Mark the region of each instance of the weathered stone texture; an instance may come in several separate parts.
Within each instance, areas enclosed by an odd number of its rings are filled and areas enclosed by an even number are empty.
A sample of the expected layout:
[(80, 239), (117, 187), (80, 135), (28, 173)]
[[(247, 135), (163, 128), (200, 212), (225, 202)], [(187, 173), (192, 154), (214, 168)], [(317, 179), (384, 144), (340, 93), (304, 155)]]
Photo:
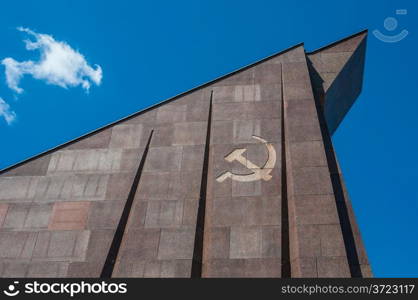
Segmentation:
[[(137, 114), (18, 165), (0, 174), (0, 277), (100, 277), (113, 240), (128, 200), (133, 200), (111, 277), (287, 277), (351, 277), (353, 268), (358, 268), (363, 276), (372, 276), (370, 267), (345, 187), (342, 181), (343, 196), (336, 197), (335, 182), (343, 179), (340, 170), (329, 162), (332, 148), (324, 138), (324, 131), (332, 134), (360, 92), (364, 62), (365, 34), (360, 34), (310, 54), (300, 45)], [(345, 243), (347, 230), (342, 230), (341, 221), (351, 229), (358, 259), (357, 265), (349, 261)], [(344, 208), (349, 220), (342, 221), (340, 213)], [(197, 264), (202, 267), (201, 274), (192, 273)], [(282, 264), (290, 262), (291, 274), (286, 271)], [(205, 215), (198, 215), (199, 205), (204, 205)], [(200, 245), (204, 249), (202, 254), (196, 252)], [(290, 244), (281, 244), (288, 239)]]

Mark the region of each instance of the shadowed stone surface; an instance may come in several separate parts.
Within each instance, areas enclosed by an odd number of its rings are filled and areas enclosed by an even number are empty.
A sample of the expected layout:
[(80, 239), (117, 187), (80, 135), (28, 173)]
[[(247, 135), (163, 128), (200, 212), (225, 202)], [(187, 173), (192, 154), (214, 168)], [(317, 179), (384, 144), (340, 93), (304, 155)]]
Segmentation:
[(112, 277), (340, 277), (360, 276), (373, 276), (339, 167), (332, 162), (333, 150), (325, 136), (334, 132), (361, 91), (366, 36), (363, 32), (311, 53), (306, 53), (303, 45), (299, 45), (94, 132), (6, 170), (0, 172), (0, 277), (97, 277), (112, 263), (106, 260), (110, 253), (116, 257), (111, 273)]

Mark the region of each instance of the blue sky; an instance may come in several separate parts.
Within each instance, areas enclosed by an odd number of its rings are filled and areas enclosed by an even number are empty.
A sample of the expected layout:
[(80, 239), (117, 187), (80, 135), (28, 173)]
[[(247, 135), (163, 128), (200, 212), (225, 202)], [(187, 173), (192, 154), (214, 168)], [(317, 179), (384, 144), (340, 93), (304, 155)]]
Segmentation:
[[(199, 0), (189, 1), (62, 1), (3, 1), (0, 13), (0, 61), (8, 57), (17, 62), (35, 62), (31, 69), (21, 65), (20, 72), (32, 72), (20, 79), (19, 86), (25, 90), (20, 94), (6, 85), (5, 65), (0, 65), (0, 96), (17, 115), (10, 125), (0, 116), (0, 169), (37, 154), (160, 101), (300, 42), (305, 42), (305, 48), (309, 51), (367, 28), (369, 33), (363, 92), (333, 138), (375, 276), (380, 277), (418, 277), (418, 193), (415, 187), (418, 180), (418, 161), (417, 118), (418, 106), (416, 38), (418, 5), (412, 1), (249, 1)], [(64, 41), (83, 56), (90, 69), (81, 63), (75, 74), (59, 74), (60, 80), (52, 83), (48, 67), (36, 65), (40, 51), (27, 51), (23, 39), (37, 39), (15, 28), (29, 28), (35, 32), (51, 35), (57, 41)], [(385, 43), (372, 36), (375, 28), (388, 35), (394, 35), (406, 29), (410, 35), (396, 43)], [(399, 25), (392, 31), (386, 30), (382, 22), (388, 17), (395, 17)], [(94, 77), (88, 70), (98, 71), (97, 64), (102, 68), (102, 78)], [(395, 15), (396, 9), (407, 9), (407, 15)], [(82, 85), (84, 79), (91, 85), (88, 92)]]

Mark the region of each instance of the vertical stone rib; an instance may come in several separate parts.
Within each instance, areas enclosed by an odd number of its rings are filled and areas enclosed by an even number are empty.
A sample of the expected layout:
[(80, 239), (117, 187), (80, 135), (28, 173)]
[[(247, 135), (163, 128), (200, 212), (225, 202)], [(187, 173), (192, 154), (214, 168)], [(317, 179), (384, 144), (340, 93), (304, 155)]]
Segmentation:
[(351, 277), (349, 264), (338, 212), (335, 204), (336, 192), (333, 187), (330, 171), (332, 167), (326, 156), (326, 141), (321, 132), (324, 124), (318, 115), (305, 55), (304, 53), (300, 53), (296, 62), (287, 62), (282, 65), (283, 69), (284, 119), (286, 139), (285, 138), (288, 207), (291, 272), (292, 277)]
[(321, 126), (320, 127), (325, 147), (326, 157), (331, 178), (331, 181), (335, 197), (337, 211), (340, 222), (348, 263), (350, 271), (351, 277), (363, 277), (360, 267), (359, 258), (357, 252), (356, 245), (352, 228), (347, 207), (341, 179), (338, 169), (338, 164), (326, 122), (323, 108), (316, 96), (314, 96), (316, 109)]
[(135, 176), (126, 202), (113, 239), (104, 265), (100, 277), (103, 278), (111, 278), (117, 259), (119, 251), (124, 235), (126, 226), (128, 222), (133, 202), (139, 183), (151, 140), (152, 139), (153, 131), (151, 131), (139, 165)]
[(283, 69), (281, 65), (281, 99), (282, 103), (281, 110), (281, 144), (282, 150), (281, 148), (282, 155), (281, 159), (282, 163), (281, 178), (282, 182), (281, 183), (281, 244), (281, 278), (290, 278), (291, 276), (290, 256), (289, 235), (289, 223), (288, 210), (287, 187), (287, 179), (286, 160), (285, 129), (284, 112), (285, 108), (284, 104), (283, 83)]
[(198, 207), (196, 226), (195, 235), (194, 245), (192, 266), (191, 275), (192, 278), (201, 278), (202, 276), (203, 253), (204, 233), (205, 216), (206, 206), (207, 187), (208, 177), (209, 160), (210, 142), (211, 127), (212, 111), (212, 104), (213, 90), (210, 97), (209, 112), (208, 117), (206, 139), (201, 181), (200, 190), (200, 195)]

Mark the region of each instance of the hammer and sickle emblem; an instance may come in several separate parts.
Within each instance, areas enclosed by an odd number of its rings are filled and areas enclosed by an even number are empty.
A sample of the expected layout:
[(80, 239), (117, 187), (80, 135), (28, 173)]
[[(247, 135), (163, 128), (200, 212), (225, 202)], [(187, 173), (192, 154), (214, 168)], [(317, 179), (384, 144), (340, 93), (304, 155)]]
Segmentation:
[(270, 174), (276, 162), (276, 152), (272, 144), (260, 137), (253, 135), (252, 137), (257, 140), (266, 145), (268, 152), (268, 159), (264, 166), (260, 167), (256, 165), (244, 157), (243, 154), (247, 149), (242, 148), (236, 149), (226, 156), (225, 155), (225, 160), (229, 162), (237, 161), (251, 170), (253, 173), (245, 175), (231, 173), (230, 171), (225, 172), (216, 178), (217, 182), (222, 182), (228, 178), (230, 178), (233, 180), (244, 182), (249, 182), (263, 179), (265, 181), (269, 181), (272, 177)]

